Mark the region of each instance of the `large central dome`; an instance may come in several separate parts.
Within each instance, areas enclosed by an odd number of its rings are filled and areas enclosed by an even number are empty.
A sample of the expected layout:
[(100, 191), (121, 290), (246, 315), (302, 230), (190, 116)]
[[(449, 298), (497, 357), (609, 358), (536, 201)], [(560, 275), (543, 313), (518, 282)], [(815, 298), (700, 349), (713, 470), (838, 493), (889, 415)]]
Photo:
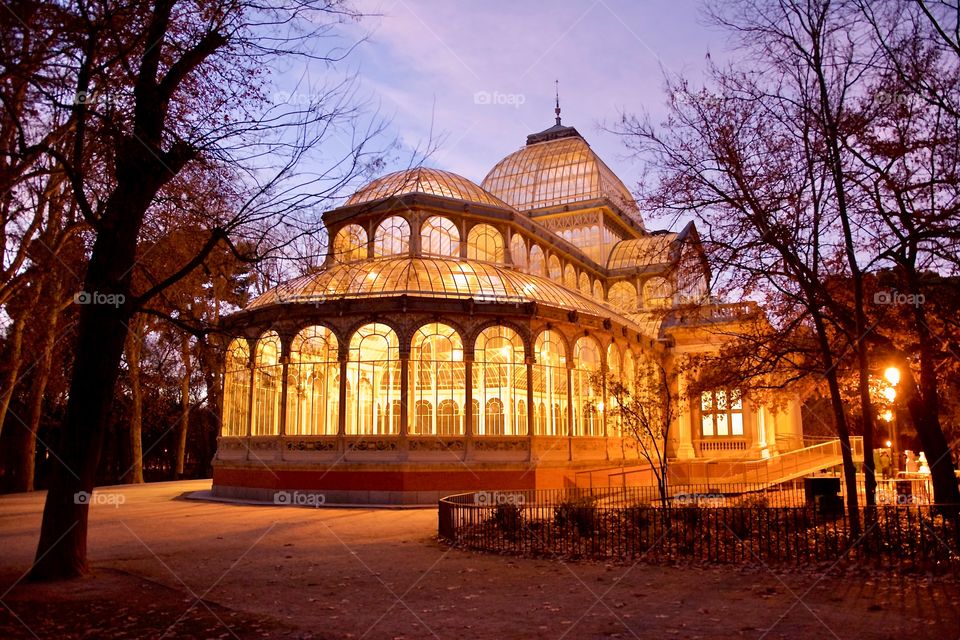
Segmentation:
[[(572, 128), (558, 126), (530, 137), (526, 146), (503, 159), (491, 170), (482, 182), (482, 188), (519, 210), (525, 211), (605, 198), (639, 222), (639, 212), (635, 201), (625, 185)], [(550, 135), (554, 129), (559, 132)]]
[(504, 203), (468, 179), (451, 172), (425, 167), (418, 167), (391, 173), (374, 180), (366, 185), (350, 197), (346, 204), (351, 205), (369, 202), (391, 197), (417, 193), (437, 196), (496, 207), (507, 207)]

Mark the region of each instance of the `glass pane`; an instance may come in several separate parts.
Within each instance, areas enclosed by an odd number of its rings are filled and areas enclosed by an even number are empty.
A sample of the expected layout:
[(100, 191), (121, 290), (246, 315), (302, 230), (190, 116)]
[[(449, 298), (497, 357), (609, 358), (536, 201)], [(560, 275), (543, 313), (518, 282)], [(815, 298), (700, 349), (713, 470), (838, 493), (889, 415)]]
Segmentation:
[(716, 432), (718, 436), (725, 436), (729, 435), (727, 416), (727, 413), (719, 413), (715, 414), (716, 420), (716, 425), (717, 429)]
[(702, 424), (701, 428), (703, 436), (709, 437), (714, 435), (714, 430), (713, 419), (712, 415), (706, 415), (702, 416)]
[(743, 435), (743, 414), (739, 412), (735, 412), (731, 414), (731, 419), (732, 435), (739, 436)]

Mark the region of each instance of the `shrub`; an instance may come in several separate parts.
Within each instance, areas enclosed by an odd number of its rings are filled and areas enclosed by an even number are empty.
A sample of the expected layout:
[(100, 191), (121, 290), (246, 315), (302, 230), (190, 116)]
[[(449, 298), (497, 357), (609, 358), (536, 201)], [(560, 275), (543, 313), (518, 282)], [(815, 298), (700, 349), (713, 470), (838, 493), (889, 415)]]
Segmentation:
[(522, 512), (519, 506), (514, 504), (501, 504), (496, 507), (494, 515), (494, 521), (497, 527), (506, 533), (510, 534), (514, 534), (519, 531), (522, 526), (523, 517)]
[(581, 536), (588, 536), (597, 530), (598, 526), (597, 510), (591, 497), (562, 502), (554, 508), (554, 523), (561, 528), (573, 527)]

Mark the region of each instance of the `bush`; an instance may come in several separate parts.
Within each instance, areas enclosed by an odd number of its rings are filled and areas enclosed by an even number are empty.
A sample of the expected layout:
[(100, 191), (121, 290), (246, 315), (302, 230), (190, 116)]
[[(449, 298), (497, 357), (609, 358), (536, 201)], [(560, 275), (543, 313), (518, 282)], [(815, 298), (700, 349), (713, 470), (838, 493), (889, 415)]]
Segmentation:
[(497, 527), (506, 533), (514, 534), (520, 530), (522, 526), (523, 517), (520, 507), (514, 504), (501, 504), (496, 507), (494, 515), (494, 521)]
[(597, 510), (592, 498), (583, 498), (564, 502), (554, 508), (554, 522), (560, 528), (572, 527), (582, 536), (589, 536), (597, 530), (598, 524)]

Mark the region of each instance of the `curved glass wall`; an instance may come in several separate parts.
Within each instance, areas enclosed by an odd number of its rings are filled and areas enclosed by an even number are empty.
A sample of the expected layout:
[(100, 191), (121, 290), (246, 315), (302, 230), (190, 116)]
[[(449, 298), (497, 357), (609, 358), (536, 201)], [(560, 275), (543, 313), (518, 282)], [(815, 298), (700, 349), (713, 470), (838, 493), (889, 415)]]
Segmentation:
[(413, 337), (409, 366), (410, 402), (409, 433), (416, 435), (462, 435), (464, 431), (463, 413), (465, 405), (465, 367), (463, 357), (463, 344), (460, 336), (451, 326), (439, 323), (430, 323), (420, 328)]
[(456, 257), (460, 255), (460, 234), (455, 224), (448, 218), (440, 216), (431, 216), (421, 226), (421, 252), (425, 255)]
[(278, 334), (271, 331), (265, 333), (258, 339), (255, 350), (254, 371), (253, 417), (251, 434), (255, 436), (275, 435), (279, 434), (282, 366), (280, 362), (281, 344)]
[(229, 344), (226, 354), (224, 373), (224, 387), (222, 435), (229, 436), (246, 436), (249, 422), (250, 384), (250, 376), (249, 347), (246, 339), (239, 338), (234, 340)]
[(287, 378), (287, 405), (285, 433), (291, 435), (337, 435), (338, 429), (340, 373), (337, 338), (328, 328), (321, 326), (310, 326), (297, 333), (292, 343)]
[(399, 366), (399, 342), (396, 334), (389, 326), (379, 323), (373, 323), (362, 326), (351, 336), (347, 369), (347, 433), (356, 435), (373, 434), (398, 434), (400, 430), (401, 401)]
[(347, 200), (347, 205), (359, 204), (393, 196), (416, 193), (426, 194), (499, 207), (506, 207), (504, 203), (471, 181), (457, 174), (447, 171), (426, 167), (418, 167), (391, 173), (374, 180), (362, 188)]
[(595, 339), (585, 335), (577, 341), (574, 348), (574, 361), (575, 367), (571, 372), (572, 390), (574, 402), (573, 412), (574, 420), (573, 434), (584, 436), (598, 436), (603, 435), (600, 417), (602, 398), (600, 392), (593, 378), (601, 369), (600, 349)]
[(503, 237), (499, 230), (488, 224), (477, 224), (470, 229), (467, 240), (467, 258), (490, 262), (504, 263), (505, 246)]
[(568, 434), (568, 370), (566, 362), (566, 351), (562, 341), (556, 333), (546, 330), (539, 335), (535, 344), (536, 363), (533, 368), (534, 428), (534, 433), (540, 435), (563, 436)]
[(403, 255), (409, 253), (410, 239), (410, 226), (405, 218), (398, 216), (392, 216), (383, 220), (378, 226), (374, 235), (374, 257), (379, 257), (397, 255)]
[(350, 262), (367, 258), (367, 246), (368, 240), (366, 231), (360, 226), (356, 224), (348, 224), (339, 230), (334, 239), (332, 251), (334, 259), (339, 262)]
[(475, 415), (474, 430), (475, 435), (528, 435), (527, 389), (527, 372), (524, 360), (524, 348), (522, 340), (516, 332), (505, 326), (493, 326), (482, 331), (476, 341), (473, 371), (473, 398), (478, 410)]

